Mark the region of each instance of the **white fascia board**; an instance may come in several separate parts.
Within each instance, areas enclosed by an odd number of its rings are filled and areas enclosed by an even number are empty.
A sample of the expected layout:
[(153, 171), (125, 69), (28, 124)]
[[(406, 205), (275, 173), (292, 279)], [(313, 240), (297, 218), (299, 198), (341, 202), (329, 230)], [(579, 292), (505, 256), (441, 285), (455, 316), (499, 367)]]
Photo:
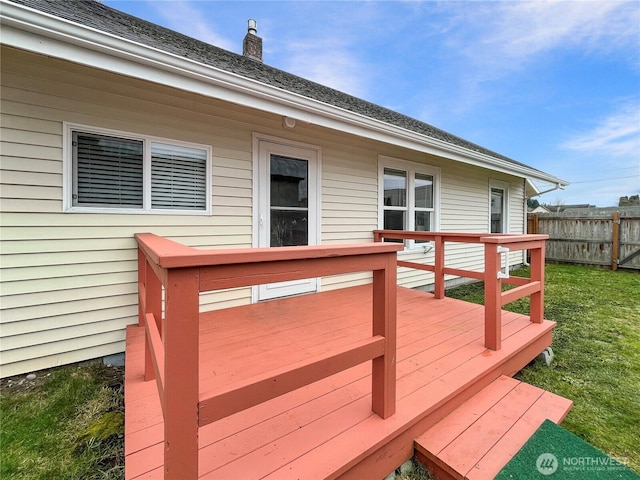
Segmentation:
[(279, 115), (283, 115), (328, 128), (508, 174), (552, 183), (566, 185), (565, 181), (531, 168), (477, 152), (380, 121), (251, 79), (138, 43), (29, 8), (2, 0), (0, 15), (2, 26), (1, 43), (10, 46), (66, 60), (95, 68), (149, 81)]

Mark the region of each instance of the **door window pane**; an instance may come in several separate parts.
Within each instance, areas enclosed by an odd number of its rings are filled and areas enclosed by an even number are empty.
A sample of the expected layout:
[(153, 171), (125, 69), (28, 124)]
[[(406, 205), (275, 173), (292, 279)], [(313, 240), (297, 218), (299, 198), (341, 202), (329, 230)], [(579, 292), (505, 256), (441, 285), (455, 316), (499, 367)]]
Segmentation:
[(270, 162), (270, 247), (309, 245), (308, 221), (308, 161), (276, 155), (271, 155)]
[(292, 211), (271, 209), (271, 240), (270, 247), (292, 246), (308, 245), (308, 220), (306, 211)]
[(270, 165), (271, 178), (270, 181), (270, 188), (271, 206), (282, 207), (297, 207), (308, 208), (308, 161), (296, 159), (282, 156), (272, 155)]

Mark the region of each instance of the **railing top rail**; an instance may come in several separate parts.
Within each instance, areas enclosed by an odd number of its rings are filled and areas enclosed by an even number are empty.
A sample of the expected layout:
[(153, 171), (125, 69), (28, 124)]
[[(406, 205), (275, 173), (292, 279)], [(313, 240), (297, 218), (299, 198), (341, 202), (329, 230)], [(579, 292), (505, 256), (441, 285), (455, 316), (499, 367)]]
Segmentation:
[(374, 233), (387, 237), (401, 237), (414, 236), (422, 238), (429, 237), (445, 237), (467, 239), (478, 239), (483, 236), (492, 234), (481, 233), (455, 232), (423, 231), (392, 230), (374, 230)]
[(503, 244), (524, 242), (539, 241), (548, 239), (548, 235), (542, 234), (517, 234), (487, 233), (449, 232), (431, 232), (413, 231), (391, 230), (374, 230), (374, 234), (380, 235), (383, 237), (400, 239), (425, 240), (435, 240), (438, 236), (445, 241), (465, 243), (492, 243)]
[(492, 243), (503, 244), (516, 243), (538, 241), (545, 241), (550, 237), (546, 234), (511, 234), (507, 235), (503, 234), (492, 234), (488, 235), (483, 235), (480, 240), (484, 243)]
[(270, 248), (246, 248), (215, 250), (199, 250), (150, 233), (140, 233), (135, 235), (136, 240), (148, 258), (162, 268), (174, 268), (269, 262), (318, 258), (323, 258), (397, 252), (403, 248), (401, 244), (385, 243), (373, 243), (338, 245), (321, 245), (286, 247)]

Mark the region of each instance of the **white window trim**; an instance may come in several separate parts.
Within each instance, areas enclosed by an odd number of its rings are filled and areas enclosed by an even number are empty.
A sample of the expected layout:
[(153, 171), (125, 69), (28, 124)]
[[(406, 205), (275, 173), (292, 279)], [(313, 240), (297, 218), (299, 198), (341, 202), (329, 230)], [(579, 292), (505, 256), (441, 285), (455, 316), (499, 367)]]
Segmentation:
[(503, 191), (503, 197), (504, 201), (503, 210), (503, 233), (510, 233), (510, 224), (509, 220), (510, 214), (510, 191), (509, 193), (510, 184), (506, 182), (492, 179), (489, 180), (488, 197), (488, 232), (491, 232), (491, 193), (492, 189), (499, 189)]
[[(440, 231), (440, 220), (441, 200), (440, 196), (441, 168), (387, 156), (379, 155), (378, 160), (378, 229), (384, 229), (384, 169), (387, 168), (406, 171), (408, 176), (407, 181), (407, 189), (408, 193), (407, 206), (407, 216), (410, 226), (413, 224), (415, 217), (414, 213), (415, 195), (413, 184), (416, 173), (433, 176), (433, 199), (434, 203), (433, 216), (433, 231)], [(412, 240), (407, 240), (403, 252), (412, 253), (423, 252), (428, 245), (433, 242), (417, 244)]]
[[(212, 146), (153, 136), (102, 128), (87, 125), (63, 122), (63, 212), (68, 213), (97, 213), (145, 215), (174, 215), (207, 216), (212, 214)], [(72, 136), (73, 131), (114, 136), (144, 142), (143, 182), (143, 191), (144, 207), (138, 208), (98, 207), (74, 206), (72, 197), (73, 193), (73, 155)], [(151, 166), (150, 159), (152, 142), (200, 149), (206, 151), (207, 158), (206, 167), (206, 210), (156, 209), (151, 209)]]

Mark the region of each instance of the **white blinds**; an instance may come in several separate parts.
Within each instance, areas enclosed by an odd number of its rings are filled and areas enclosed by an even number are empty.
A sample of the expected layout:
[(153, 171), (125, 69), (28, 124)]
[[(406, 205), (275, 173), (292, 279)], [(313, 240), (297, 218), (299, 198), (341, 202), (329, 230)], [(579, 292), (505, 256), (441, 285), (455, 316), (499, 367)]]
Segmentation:
[(89, 134), (73, 132), (73, 141), (75, 177), (73, 204), (82, 206), (103, 205), (118, 207), (143, 207), (143, 141), (119, 138), (95, 134)]
[(206, 210), (206, 171), (207, 155), (206, 151), (201, 149), (156, 143), (152, 143), (151, 148), (151, 206), (155, 209)]
[(88, 132), (72, 131), (73, 153), (73, 206), (83, 207), (126, 208), (146, 210), (172, 210), (207, 211), (207, 177), (208, 153), (206, 149), (155, 142), (143, 138), (133, 139)]

